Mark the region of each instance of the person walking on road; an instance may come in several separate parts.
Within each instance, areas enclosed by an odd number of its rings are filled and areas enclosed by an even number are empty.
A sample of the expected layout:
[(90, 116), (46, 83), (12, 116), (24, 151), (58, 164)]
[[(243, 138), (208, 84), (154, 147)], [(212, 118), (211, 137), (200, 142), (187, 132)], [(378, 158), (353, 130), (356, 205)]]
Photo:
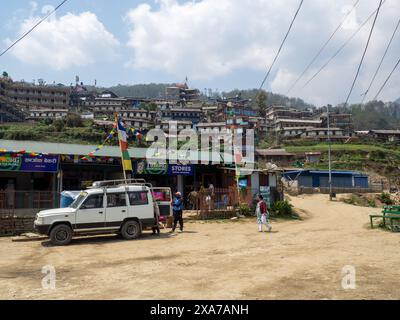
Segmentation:
[(178, 192), (175, 194), (175, 198), (173, 202), (173, 212), (174, 220), (172, 232), (175, 232), (178, 222), (179, 222), (180, 227), (180, 231), (183, 232), (183, 201), (182, 196), (180, 192)]
[(270, 233), (272, 229), (272, 227), (269, 223), (269, 214), (266, 203), (265, 202), (262, 195), (258, 195), (258, 201), (256, 209), (257, 221), (259, 232), (263, 232), (262, 227), (264, 224)]

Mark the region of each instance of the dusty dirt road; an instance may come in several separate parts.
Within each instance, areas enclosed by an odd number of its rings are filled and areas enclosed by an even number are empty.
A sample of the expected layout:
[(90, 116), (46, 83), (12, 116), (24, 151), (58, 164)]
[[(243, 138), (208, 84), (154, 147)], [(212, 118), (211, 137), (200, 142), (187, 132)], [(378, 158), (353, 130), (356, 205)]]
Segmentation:
[[(400, 235), (376, 229), (370, 230), (368, 224), (368, 215), (379, 210), (352, 206), (337, 202), (329, 203), (326, 196), (315, 195), (292, 198), (293, 205), (303, 212), (304, 221), (281, 221), (273, 223), (274, 233), (258, 233), (254, 220), (242, 220), (238, 222), (188, 223), (186, 233), (173, 236), (165, 234), (159, 239), (146, 234), (141, 240), (127, 242), (113, 236), (77, 239), (69, 247), (52, 247), (46, 242), (12, 243), (10, 238), (0, 239), (0, 299), (365, 299), (400, 299)], [(56, 291), (47, 291), (41, 288), (41, 281), (44, 276), (40, 271), (44, 265), (53, 265), (56, 269)], [(344, 290), (341, 285), (342, 268), (348, 264), (356, 268), (356, 290)]]

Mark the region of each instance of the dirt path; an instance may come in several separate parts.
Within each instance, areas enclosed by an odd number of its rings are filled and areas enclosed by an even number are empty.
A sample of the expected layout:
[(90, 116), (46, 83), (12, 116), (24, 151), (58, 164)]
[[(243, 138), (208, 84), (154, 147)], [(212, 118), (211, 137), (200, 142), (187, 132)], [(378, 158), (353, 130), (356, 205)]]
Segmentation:
[[(238, 222), (188, 223), (186, 233), (173, 236), (164, 233), (160, 239), (147, 235), (137, 241), (127, 242), (111, 236), (75, 240), (69, 247), (51, 247), (47, 242), (13, 243), (7, 238), (0, 239), (0, 298), (5, 299), (252, 299), (400, 299), (399, 263), (400, 259), (400, 234), (368, 229), (368, 215), (379, 210), (352, 206), (337, 202), (330, 203), (325, 196), (317, 195), (293, 198), (292, 202), (296, 208), (306, 211), (303, 221), (282, 221), (273, 223), (274, 233), (258, 233), (254, 220), (242, 220)], [(54, 265), (57, 273), (57, 290), (47, 291), (41, 288), (41, 268), (46, 265)], [(342, 268), (348, 264), (356, 268), (356, 290), (344, 290), (341, 285)]]

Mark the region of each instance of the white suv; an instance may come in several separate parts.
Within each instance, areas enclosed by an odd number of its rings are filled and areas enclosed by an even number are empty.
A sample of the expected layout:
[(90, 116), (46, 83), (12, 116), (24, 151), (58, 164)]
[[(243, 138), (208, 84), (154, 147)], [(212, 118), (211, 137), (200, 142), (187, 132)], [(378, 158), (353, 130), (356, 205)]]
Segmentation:
[(156, 224), (156, 209), (158, 212), (158, 205), (153, 199), (151, 188), (145, 185), (127, 185), (93, 188), (81, 192), (74, 202), (67, 208), (48, 210), (39, 212), (34, 223), (35, 228), (38, 233), (48, 235), (54, 245), (65, 245), (70, 244), (73, 234), (89, 234), (112, 233), (120, 233), (125, 239), (129, 240), (138, 238), (141, 234), (144, 228), (151, 227)]

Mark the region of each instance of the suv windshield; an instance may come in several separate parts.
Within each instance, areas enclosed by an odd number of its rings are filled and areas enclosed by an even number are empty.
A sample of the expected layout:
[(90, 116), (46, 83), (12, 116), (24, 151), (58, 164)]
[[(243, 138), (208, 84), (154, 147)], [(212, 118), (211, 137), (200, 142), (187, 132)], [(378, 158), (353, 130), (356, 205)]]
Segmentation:
[(86, 192), (82, 192), (74, 201), (70, 206), (70, 208), (77, 209), (81, 204), (88, 194)]

